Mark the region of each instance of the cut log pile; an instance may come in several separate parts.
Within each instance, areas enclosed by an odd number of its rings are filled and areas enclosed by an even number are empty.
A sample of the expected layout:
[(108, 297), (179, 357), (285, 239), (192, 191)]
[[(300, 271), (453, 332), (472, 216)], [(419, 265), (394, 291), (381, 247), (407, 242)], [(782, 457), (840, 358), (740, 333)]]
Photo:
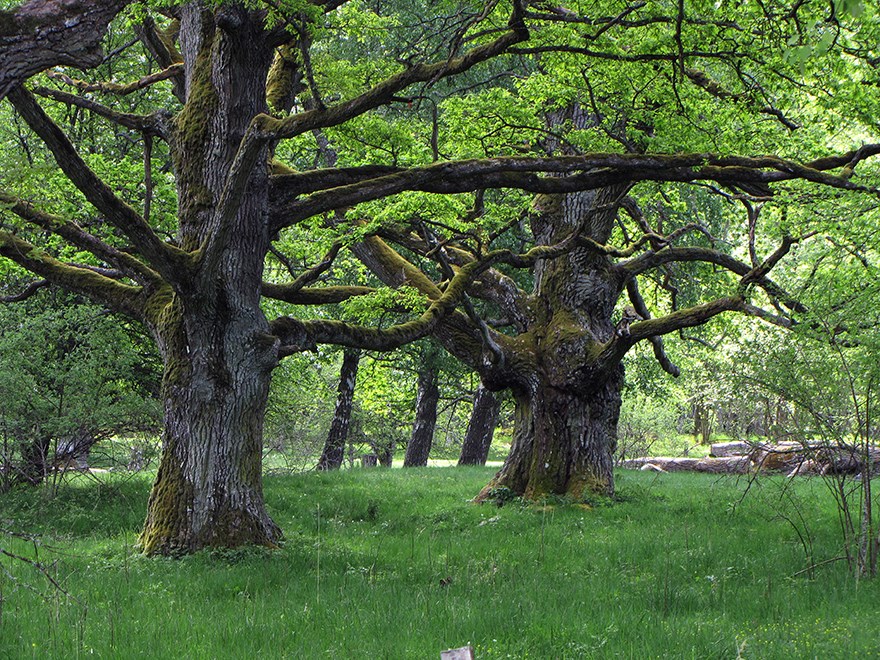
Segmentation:
[(710, 456), (701, 458), (685, 457), (646, 457), (627, 460), (621, 464), (625, 468), (662, 472), (687, 471), (727, 474), (746, 474), (752, 472), (782, 472), (791, 477), (799, 475), (860, 474), (866, 458), (872, 475), (880, 473), (880, 448), (872, 446), (868, 448), (840, 444), (812, 443), (805, 444), (792, 442), (771, 444), (738, 441), (711, 444)]

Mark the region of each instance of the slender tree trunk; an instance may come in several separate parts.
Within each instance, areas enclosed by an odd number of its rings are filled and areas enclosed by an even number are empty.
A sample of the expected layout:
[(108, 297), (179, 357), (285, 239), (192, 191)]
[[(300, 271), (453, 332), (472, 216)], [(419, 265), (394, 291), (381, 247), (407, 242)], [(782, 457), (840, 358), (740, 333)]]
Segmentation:
[(404, 467), (411, 467), (426, 466), (432, 445), (437, 415), (437, 408), (439, 400), (439, 392), (437, 372), (433, 366), (426, 366), (419, 372), (416, 406), (416, 416), (411, 437), (406, 450), (404, 462)]
[(22, 461), (18, 473), (21, 481), (34, 486), (41, 484), (49, 472), (49, 457), (51, 441), (49, 436), (41, 433), (38, 437), (23, 444), (21, 449)]
[(360, 354), (355, 350), (345, 350), (340, 376), (337, 399), (334, 417), (320, 458), (316, 467), (319, 470), (330, 470), (339, 469), (343, 461), (345, 445), (347, 440), (353, 403), (353, 399)]
[(475, 393), (472, 413), (463, 444), (458, 465), (485, 465), (492, 441), (500, 409), (500, 402), (497, 396), (481, 384)]

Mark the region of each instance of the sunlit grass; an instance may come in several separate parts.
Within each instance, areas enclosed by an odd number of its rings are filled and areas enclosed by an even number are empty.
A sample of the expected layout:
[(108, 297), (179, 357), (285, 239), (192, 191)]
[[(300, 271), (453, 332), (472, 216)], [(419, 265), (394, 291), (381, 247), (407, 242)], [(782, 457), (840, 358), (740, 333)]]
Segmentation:
[[(474, 506), (468, 501), (491, 476), (491, 468), (429, 468), (416, 470), (351, 470), (340, 473), (266, 477), (267, 504), (287, 535), (279, 551), (250, 550), (204, 553), (180, 560), (142, 559), (134, 547), (149, 488), (148, 477), (98, 484), (81, 478), (61, 488), (53, 500), (34, 492), (13, 492), (0, 499), (0, 526), (40, 535), (39, 559), (70, 596), (55, 590), (32, 566), (6, 558), (1, 563), (13, 577), (1, 575), (0, 657), (230, 657), (437, 658), (441, 649), (473, 643), (478, 658), (709, 657), (727, 658), (876, 657), (880, 635), (880, 587), (874, 582), (855, 583), (841, 562), (817, 568), (814, 579), (794, 575), (808, 564), (805, 549), (791, 525), (778, 515), (778, 480), (762, 481), (737, 507), (745, 483), (705, 475), (620, 473), (618, 503), (597, 502), (593, 508), (552, 502), (544, 506)], [(834, 510), (819, 481), (798, 483), (795, 500), (809, 519), (813, 562), (837, 555)], [(33, 558), (34, 544), (0, 536), (0, 547)]]

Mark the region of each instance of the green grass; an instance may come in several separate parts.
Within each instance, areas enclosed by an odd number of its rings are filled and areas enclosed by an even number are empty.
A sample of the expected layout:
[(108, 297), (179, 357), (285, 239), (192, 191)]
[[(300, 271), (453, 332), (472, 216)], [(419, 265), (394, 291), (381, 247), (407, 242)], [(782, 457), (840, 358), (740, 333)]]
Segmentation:
[[(585, 508), (577, 506), (471, 505), (468, 500), (490, 476), (492, 469), (429, 468), (416, 470), (363, 470), (266, 478), (267, 503), (288, 537), (283, 549), (209, 552), (178, 560), (141, 558), (133, 547), (143, 517), (149, 484), (145, 478), (99, 484), (80, 478), (62, 487), (53, 500), (20, 490), (0, 498), (0, 526), (41, 535), (40, 559), (71, 596), (58, 593), (28, 564), (4, 558), (1, 566), (16, 579), (0, 574), (0, 658), (84, 657), (123, 658), (438, 658), (442, 649), (473, 643), (478, 658), (736, 658), (823, 658), (880, 657), (880, 584), (853, 581), (842, 562), (818, 567), (813, 578), (792, 576), (807, 565), (804, 549), (791, 525), (779, 516), (778, 480), (763, 481), (735, 508), (745, 483), (704, 475), (621, 472), (618, 483), (622, 501)], [(792, 494), (809, 522), (814, 562), (837, 555), (834, 510), (819, 480), (800, 482)], [(0, 547), (33, 557), (33, 545), (0, 535)]]

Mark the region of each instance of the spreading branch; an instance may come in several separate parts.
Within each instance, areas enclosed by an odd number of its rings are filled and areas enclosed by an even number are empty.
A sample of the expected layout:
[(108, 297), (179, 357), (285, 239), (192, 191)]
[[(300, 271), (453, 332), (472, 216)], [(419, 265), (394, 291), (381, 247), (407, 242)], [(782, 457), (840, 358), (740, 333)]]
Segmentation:
[(509, 25), (509, 30), (493, 41), (473, 48), (460, 56), (429, 64), (416, 64), (387, 79), (366, 92), (348, 101), (331, 107), (314, 109), (283, 119), (274, 120), (267, 127), (274, 139), (291, 138), (310, 131), (338, 125), (371, 110), (391, 102), (400, 91), (416, 83), (433, 83), (441, 79), (460, 74), (507, 51), (510, 47), (527, 39), (529, 35), (524, 23), (520, 0), (515, 0), (513, 13)]
[(746, 304), (742, 296), (733, 296), (718, 299), (673, 312), (664, 316), (640, 321), (630, 325), (628, 335), (617, 335), (604, 346), (599, 357), (600, 363), (608, 365), (618, 364), (629, 349), (639, 341), (661, 336), (688, 328), (703, 325), (712, 318), (722, 313), (731, 311), (746, 312)]
[(515, 188), (534, 193), (550, 194), (583, 191), (648, 180), (685, 182), (712, 181), (726, 185), (763, 184), (801, 179), (836, 188), (879, 194), (878, 189), (854, 183), (848, 178), (831, 174), (826, 171), (842, 167), (850, 169), (855, 163), (880, 153), (880, 144), (871, 144), (838, 157), (825, 158), (804, 164), (770, 156), (749, 158), (700, 154), (649, 155), (604, 153), (539, 158), (505, 157), (437, 163), (422, 167), (406, 169), (350, 184), (325, 188), (318, 176), (310, 175), (309, 180), (320, 189), (304, 197), (304, 177), (299, 174), (273, 176), (273, 227), (277, 230), (322, 213), (408, 191), (417, 191), (447, 194), (469, 192), (485, 188)]
[(48, 72), (48, 77), (73, 87), (83, 92), (97, 92), (119, 96), (126, 96), (140, 90), (144, 89), (162, 81), (170, 79), (183, 73), (183, 63), (174, 63), (166, 68), (143, 77), (136, 81), (125, 84), (106, 82), (90, 82), (72, 78), (63, 72)]
[(429, 304), (428, 308), (419, 318), (383, 329), (351, 324), (339, 321), (317, 320), (302, 321), (288, 317), (281, 317), (270, 324), (271, 332), (282, 340), (281, 354), (286, 355), (307, 350), (314, 350), (319, 343), (334, 344), (367, 350), (388, 351), (426, 336), (432, 332), (443, 318), (453, 311), (460, 302), (470, 281), (491, 264), (485, 261), (472, 263), (459, 270), (444, 292)]
[(64, 288), (84, 295), (114, 310), (140, 319), (142, 314), (141, 288), (127, 285), (87, 268), (81, 268), (64, 264), (28, 242), (7, 231), (0, 231), (0, 255), (9, 259), (24, 268)]
[(59, 236), (69, 243), (96, 256), (100, 260), (110, 264), (132, 279), (141, 283), (158, 282), (159, 275), (132, 255), (114, 248), (83, 229), (75, 223), (60, 217), (39, 210), (29, 202), (0, 191), (0, 203), (5, 204), (5, 209), (28, 223)]
[(10, 92), (9, 97), (18, 111), (34, 132), (40, 137), (53, 153), (59, 166), (68, 178), (85, 196), (90, 203), (103, 213), (109, 222), (126, 235), (141, 255), (164, 277), (172, 282), (186, 282), (189, 278), (189, 255), (175, 247), (162, 242), (139, 214), (121, 199), (88, 167), (65, 134), (42, 109), (31, 94), (19, 86)]
[(693, 246), (695, 247), (671, 247), (645, 253), (628, 261), (620, 263), (616, 267), (622, 274), (625, 280), (652, 269), (674, 262), (703, 262), (715, 264), (743, 278), (749, 277), (748, 284), (755, 284), (761, 287), (772, 297), (779, 300), (792, 311), (801, 312), (805, 311), (804, 306), (768, 277), (759, 273), (759, 268), (754, 269), (749, 265), (729, 255), (714, 249)]
[(90, 111), (121, 126), (149, 135), (163, 135), (162, 123), (157, 116), (142, 115), (119, 112), (85, 97), (72, 94), (60, 90), (56, 90), (44, 87), (36, 87), (31, 91), (38, 96), (52, 99), (68, 105), (79, 107)]

